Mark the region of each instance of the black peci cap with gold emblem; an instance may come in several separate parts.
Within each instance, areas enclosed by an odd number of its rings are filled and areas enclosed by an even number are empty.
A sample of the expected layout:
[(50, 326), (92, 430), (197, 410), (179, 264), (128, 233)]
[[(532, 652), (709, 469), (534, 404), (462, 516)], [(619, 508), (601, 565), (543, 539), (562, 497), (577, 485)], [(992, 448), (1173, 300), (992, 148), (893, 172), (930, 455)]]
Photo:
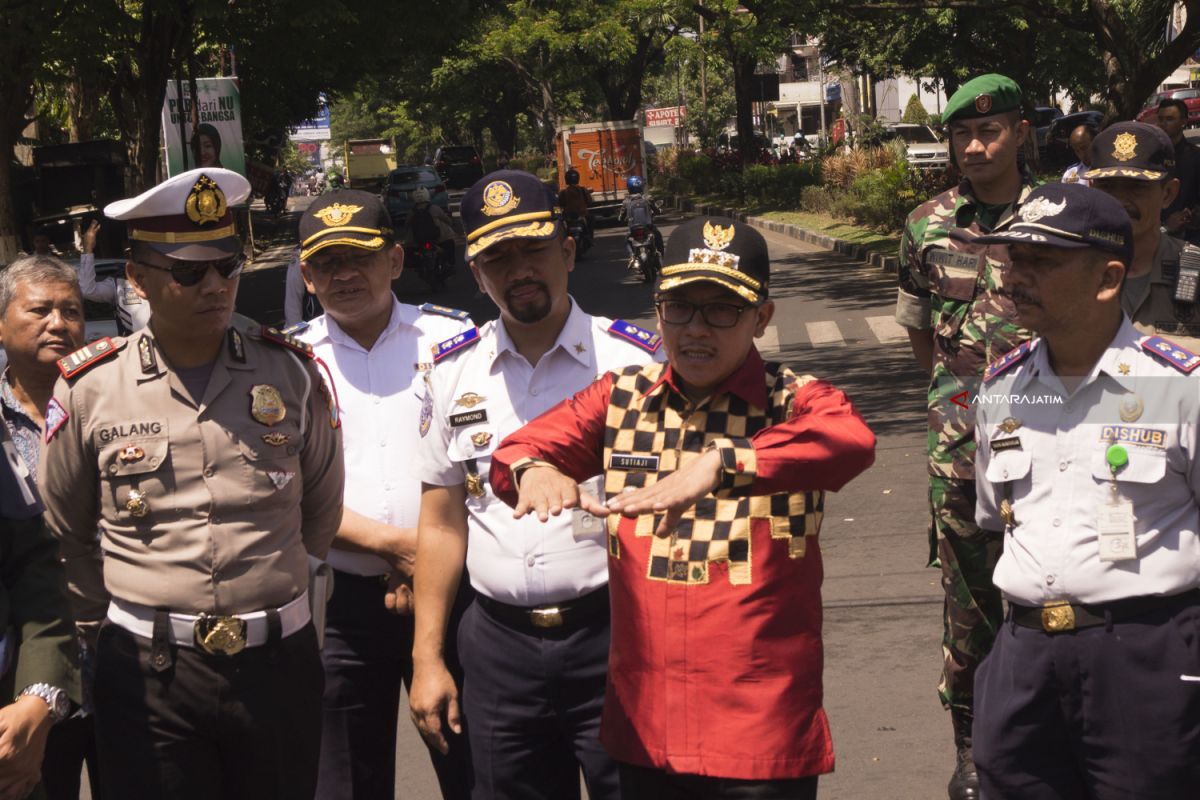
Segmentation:
[(667, 291), (680, 286), (700, 281), (716, 283), (734, 292), (755, 305), (767, 300), (770, 265), (767, 244), (761, 234), (751, 226), (727, 218), (702, 216), (694, 218), (678, 226), (672, 233), (666, 245), (658, 291)]
[(184, 261), (204, 261), (222, 258), (240, 251), (242, 246), (237, 235), (230, 208), (244, 202), (251, 192), (249, 182), (238, 173), (222, 168), (202, 168), (185, 172), (173, 177), (135, 197), (113, 202), (105, 207), (104, 212), (108, 218), (127, 222), (130, 241), (144, 244), (165, 255)]
[(460, 212), (467, 238), (466, 258), (471, 261), (495, 243), (516, 238), (542, 240), (551, 238), (558, 233), (558, 221), (561, 216), (556, 194), (533, 174), (518, 170), (501, 170), (490, 173), (468, 189), (461, 203)]
[(299, 225), (299, 235), (301, 246), (301, 259), (306, 260), (313, 254), (329, 246), (346, 245), (377, 252), (394, 238), (390, 215), (378, 196), (359, 190), (337, 190), (322, 196), (302, 214)]
[(1092, 165), (1080, 176), (1090, 181), (1114, 178), (1126, 178), (1148, 181), (1158, 181), (1171, 178), (1175, 167), (1175, 148), (1169, 136), (1158, 126), (1135, 122), (1117, 122), (1096, 135), (1093, 141)]

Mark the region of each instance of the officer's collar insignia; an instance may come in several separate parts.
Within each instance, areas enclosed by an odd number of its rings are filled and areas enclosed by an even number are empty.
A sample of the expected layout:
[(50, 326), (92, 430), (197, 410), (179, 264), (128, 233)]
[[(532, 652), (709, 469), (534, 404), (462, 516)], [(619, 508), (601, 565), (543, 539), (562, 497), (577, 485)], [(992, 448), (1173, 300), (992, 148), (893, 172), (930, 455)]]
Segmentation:
[(1013, 417), (1008, 417), (1000, 423), (998, 428), (1007, 434), (1011, 434), (1024, 425), (1021, 420)]
[(719, 251), (726, 249), (733, 240), (735, 233), (735, 227), (732, 225), (726, 227), (722, 227), (718, 225), (713, 225), (710, 221), (706, 221), (703, 230), (703, 238), (706, 245), (712, 250)]
[(1118, 365), (1118, 370), (1121, 375), (1129, 375), (1131, 368), (1129, 364), (1123, 362)]
[(988, 366), (982, 379), (986, 382), (991, 380), (1021, 361), (1033, 351), (1032, 342), (1025, 342)]
[(1123, 162), (1128, 161), (1136, 157), (1137, 139), (1134, 134), (1126, 132), (1116, 136), (1114, 140), (1114, 148), (1112, 153), (1112, 157), (1117, 160)]
[(1021, 206), (1020, 211), (1020, 217), (1022, 222), (1036, 222), (1046, 217), (1053, 217), (1065, 210), (1067, 202), (1065, 198), (1058, 203), (1054, 203), (1044, 197), (1039, 197)]
[(141, 369), (144, 374), (151, 374), (157, 372), (157, 364), (153, 344), (149, 336), (144, 333), (138, 340), (138, 350)]
[(240, 333), (235, 329), (231, 328), (229, 332), (229, 349), (231, 357), (239, 363), (246, 363), (246, 357), (243, 339)]
[(486, 186), (483, 192), (483, 200), (484, 204), (481, 209), (482, 213), (488, 216), (500, 216), (515, 210), (519, 205), (522, 199), (515, 195), (511, 186), (506, 181), (493, 181)]
[(1164, 338), (1159, 336), (1147, 337), (1141, 344), (1142, 349), (1163, 360), (1179, 371), (1188, 375), (1200, 365), (1200, 356), (1184, 349)]
[(343, 225), (348, 223), (356, 213), (362, 210), (363, 206), (351, 205), (344, 205), (339, 203), (335, 203), (313, 214), (326, 225), (330, 227)]
[(201, 225), (217, 222), (223, 218), (227, 209), (227, 204), (225, 196), (217, 183), (206, 175), (201, 174), (187, 196), (185, 203), (185, 212), (187, 216), (194, 224)]
[(979, 94), (974, 101), (974, 105), (976, 112), (982, 115), (986, 115), (991, 109), (993, 105), (993, 97), (989, 94)]

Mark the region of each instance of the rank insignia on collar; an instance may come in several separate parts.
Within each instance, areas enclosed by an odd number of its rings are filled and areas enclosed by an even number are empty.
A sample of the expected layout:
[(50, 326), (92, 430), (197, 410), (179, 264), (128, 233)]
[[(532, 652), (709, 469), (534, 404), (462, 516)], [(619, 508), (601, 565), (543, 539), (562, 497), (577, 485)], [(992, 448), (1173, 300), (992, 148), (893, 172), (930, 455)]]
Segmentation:
[(990, 381), (1027, 357), (1032, 350), (1032, 342), (1025, 342), (988, 366), (984, 374), (983, 381)]
[(229, 349), (231, 357), (239, 363), (246, 363), (246, 357), (244, 343), (242, 336), (236, 329), (230, 328), (228, 337), (229, 341)]
[(187, 216), (193, 223), (201, 225), (220, 221), (225, 214), (227, 209), (226, 199), (218, 183), (202, 173), (193, 186), (185, 202), (185, 212)]
[(58, 360), (57, 364), (63, 377), (68, 379), (80, 373), (99, 361), (113, 355), (117, 352), (117, 348), (111, 337), (103, 337)]
[(282, 421), (286, 416), (286, 407), (281, 394), (277, 388), (269, 384), (258, 384), (251, 387), (249, 392), (251, 399), (251, 416), (257, 421), (265, 425), (272, 426)]
[(480, 336), (478, 328), (472, 328), (433, 346), (432, 348), (433, 360), (435, 364), (452, 354), (479, 341)]
[(455, 406), (461, 406), (470, 409), (481, 403), (486, 402), (487, 398), (474, 392), (467, 392), (455, 400)]
[(1151, 336), (1141, 342), (1141, 348), (1147, 352), (1166, 362), (1179, 371), (1188, 375), (1200, 365), (1200, 356), (1184, 349), (1164, 338), (1159, 336)]
[(148, 335), (143, 334), (138, 341), (138, 352), (141, 369), (144, 374), (151, 374), (157, 372), (157, 363), (153, 343)]
[(658, 335), (631, 323), (618, 319), (608, 328), (608, 332), (625, 340), (650, 353), (656, 353), (661, 346), (661, 339)]
[(293, 336), (289, 335), (269, 326), (264, 325), (260, 330), (261, 337), (265, 340), (288, 348), (310, 359), (314, 357), (311, 345)]
[(50, 399), (44, 419), (45, 423), (45, 431), (44, 438), (45, 442), (49, 443), (57, 431), (65, 424), (70, 415), (55, 397)]
[(1123, 362), (1118, 365), (1119, 374), (1126, 376), (1130, 374), (1131, 368), (1129, 364)]
[(582, 354), (586, 352), (586, 348), (582, 342), (579, 342), (574, 345), (575, 352), (578, 354)]

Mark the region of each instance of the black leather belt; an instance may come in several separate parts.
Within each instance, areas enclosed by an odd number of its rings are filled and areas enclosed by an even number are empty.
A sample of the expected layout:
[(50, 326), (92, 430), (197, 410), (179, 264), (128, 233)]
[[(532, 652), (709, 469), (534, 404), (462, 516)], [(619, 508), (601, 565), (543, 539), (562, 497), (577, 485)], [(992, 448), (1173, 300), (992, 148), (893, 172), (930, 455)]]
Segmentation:
[(1011, 619), (1015, 624), (1052, 633), (1057, 633), (1106, 624), (1110, 620), (1114, 623), (1125, 621), (1155, 611), (1168, 608), (1180, 608), (1200, 602), (1200, 589), (1194, 589), (1180, 594), (1165, 596), (1144, 596), (1119, 600), (1103, 604), (1074, 604), (1064, 601), (1048, 603), (1041, 607), (1032, 607), (1010, 604)]
[(497, 620), (517, 629), (535, 629), (539, 631), (573, 629), (607, 617), (609, 610), (609, 589), (605, 586), (579, 598), (550, 605), (531, 607), (516, 606), (500, 602), (480, 594), (476, 594), (477, 601), (486, 612)]

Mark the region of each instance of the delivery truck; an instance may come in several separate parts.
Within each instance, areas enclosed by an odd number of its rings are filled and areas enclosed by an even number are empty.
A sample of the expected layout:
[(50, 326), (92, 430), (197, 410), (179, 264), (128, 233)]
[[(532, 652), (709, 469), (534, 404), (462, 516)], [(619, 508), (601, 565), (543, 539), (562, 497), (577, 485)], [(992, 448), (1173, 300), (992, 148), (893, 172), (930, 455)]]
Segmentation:
[(381, 192), (391, 171), (397, 167), (394, 142), (389, 139), (372, 139), (346, 140), (344, 158), (348, 188), (359, 189), (370, 192)]
[(558, 182), (560, 190), (566, 186), (565, 174), (572, 166), (580, 174), (580, 184), (592, 192), (592, 215), (600, 217), (616, 217), (627, 194), (626, 179), (635, 175), (645, 178), (645, 148), (640, 124), (633, 121), (614, 121), (580, 124), (560, 128), (556, 133), (555, 145), (558, 169)]

